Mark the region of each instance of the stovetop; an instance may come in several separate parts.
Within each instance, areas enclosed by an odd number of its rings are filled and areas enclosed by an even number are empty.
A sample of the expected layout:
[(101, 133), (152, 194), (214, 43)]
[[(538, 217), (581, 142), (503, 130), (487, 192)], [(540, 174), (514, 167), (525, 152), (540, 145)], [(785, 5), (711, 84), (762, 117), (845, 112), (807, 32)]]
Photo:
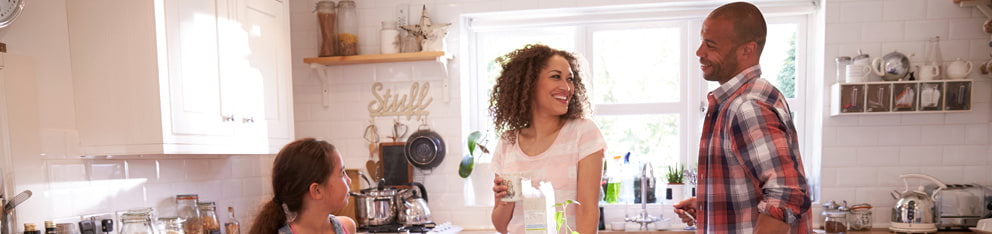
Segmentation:
[(435, 223), (429, 223), (421, 225), (405, 226), (399, 224), (370, 225), (365, 227), (358, 230), (359, 232), (378, 233), (426, 233), (432, 230), (436, 225)]

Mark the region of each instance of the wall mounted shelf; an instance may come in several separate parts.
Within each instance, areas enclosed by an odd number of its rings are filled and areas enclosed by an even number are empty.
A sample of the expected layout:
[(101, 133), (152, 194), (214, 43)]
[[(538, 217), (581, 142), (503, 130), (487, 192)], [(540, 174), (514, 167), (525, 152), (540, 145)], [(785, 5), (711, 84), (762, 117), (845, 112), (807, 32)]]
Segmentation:
[(425, 52), (404, 53), (388, 54), (378, 54), (347, 56), (319, 57), (304, 58), (304, 63), (310, 64), (311, 68), (317, 72), (318, 78), (322, 83), (322, 105), (327, 108), (330, 104), (330, 95), (329, 91), (330, 83), (330, 75), (326, 72), (329, 66), (364, 64), (404, 62), (423, 61), (434, 61), (440, 64), (444, 74), (442, 85), (443, 102), (450, 102), (449, 91), (449, 77), (447, 65), (449, 60), (453, 59), (453, 56), (443, 51), (429, 51)]
[(868, 115), (918, 113), (946, 113), (971, 111), (971, 105), (973, 97), (973, 80), (930, 80), (926, 81), (865, 82), (857, 83), (842, 83), (834, 84), (831, 88), (831, 99), (830, 107), (832, 116), (847, 115)]
[(431, 52), (399, 53), (395, 54), (378, 54), (366, 55), (344, 56), (320, 57), (304, 58), (304, 63), (313, 64), (321, 64), (329, 66), (336, 65), (364, 64), (377, 63), (405, 62), (414, 61), (429, 61), (448, 57), (446, 53), (442, 51), (433, 51)]

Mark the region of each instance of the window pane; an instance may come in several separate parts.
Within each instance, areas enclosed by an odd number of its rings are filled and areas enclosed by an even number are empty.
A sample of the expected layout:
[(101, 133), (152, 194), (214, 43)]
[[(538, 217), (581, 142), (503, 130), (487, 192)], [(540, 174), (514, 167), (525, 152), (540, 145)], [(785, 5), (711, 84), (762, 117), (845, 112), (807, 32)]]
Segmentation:
[[(480, 69), (486, 82), (480, 82), (488, 85), (487, 89), (491, 89), (492, 85), (501, 72), (501, 67), (496, 62), (496, 58), (523, 47), (528, 44), (544, 44), (556, 49), (574, 52), (575, 50), (574, 27), (562, 27), (560, 28), (550, 28), (538, 30), (521, 30), (510, 32), (491, 32), (481, 33), (479, 39), (478, 46)], [(491, 92), (484, 92), (488, 94)]]
[(679, 114), (662, 114), (658, 115), (631, 115), (597, 116), (594, 119), (603, 134), (607, 144), (606, 157), (626, 154), (630, 151), (632, 159), (644, 159), (652, 162), (657, 174), (661, 170), (680, 161), (680, 147), (682, 140), (680, 135)]
[(649, 28), (645, 29), (614, 30), (593, 32), (593, 59), (594, 77), (592, 102), (599, 104), (628, 103), (678, 102), (680, 98), (681, 56), (681, 30), (677, 28)]
[(770, 24), (768, 27), (768, 32), (764, 49), (761, 55), (762, 77), (768, 80), (774, 85), (788, 98), (796, 98), (796, 93), (795, 83), (796, 75), (796, 69), (795, 65), (796, 59), (796, 37), (797, 25), (793, 24)]

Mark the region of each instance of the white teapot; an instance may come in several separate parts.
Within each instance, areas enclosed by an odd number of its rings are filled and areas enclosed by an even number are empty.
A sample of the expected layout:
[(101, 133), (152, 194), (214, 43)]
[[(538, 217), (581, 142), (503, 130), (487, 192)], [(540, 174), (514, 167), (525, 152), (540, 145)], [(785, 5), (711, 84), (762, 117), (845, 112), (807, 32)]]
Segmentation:
[(948, 79), (963, 79), (968, 77), (972, 70), (973, 64), (969, 61), (963, 60), (960, 58), (958, 58), (953, 61), (947, 64), (945, 70), (946, 68), (946, 75)]

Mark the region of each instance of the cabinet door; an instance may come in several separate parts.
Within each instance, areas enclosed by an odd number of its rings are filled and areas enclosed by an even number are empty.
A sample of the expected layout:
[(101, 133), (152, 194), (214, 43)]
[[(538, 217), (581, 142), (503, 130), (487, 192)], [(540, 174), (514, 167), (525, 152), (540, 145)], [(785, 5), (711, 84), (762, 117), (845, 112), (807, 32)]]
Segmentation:
[(237, 119), (245, 125), (238, 127), (238, 136), (253, 136), (249, 141), (258, 140), (259, 146), (273, 146), (276, 150), (292, 139), (292, 106), (290, 42), (289, 37), (290, 33), (288, 0), (242, 0), (237, 2), (235, 17), (238, 21), (237, 34), (246, 41), (242, 43), (234, 43), (231, 49), (237, 69), (233, 71), (235, 76), (224, 76), (238, 80), (236, 85), (241, 91), (239, 108), (245, 117)]
[[(165, 24), (167, 51), (168, 90), (162, 90), (171, 97), (163, 100), (169, 108), (168, 113), (171, 113), (171, 135), (222, 136), (229, 136), (233, 134), (232, 113), (226, 113), (221, 100), (221, 88), (219, 68), (218, 28), (218, 6), (216, 0), (174, 0), (165, 2)], [(202, 144), (211, 142), (195, 142)]]

